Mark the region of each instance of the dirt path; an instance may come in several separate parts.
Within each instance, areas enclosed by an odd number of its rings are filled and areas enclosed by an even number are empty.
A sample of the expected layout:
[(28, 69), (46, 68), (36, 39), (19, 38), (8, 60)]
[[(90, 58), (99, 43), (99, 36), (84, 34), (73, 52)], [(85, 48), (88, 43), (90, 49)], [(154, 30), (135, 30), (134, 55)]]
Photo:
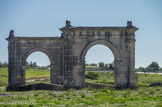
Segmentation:
[(1, 90), (5, 90), (7, 88), (5, 87), (0, 87)]

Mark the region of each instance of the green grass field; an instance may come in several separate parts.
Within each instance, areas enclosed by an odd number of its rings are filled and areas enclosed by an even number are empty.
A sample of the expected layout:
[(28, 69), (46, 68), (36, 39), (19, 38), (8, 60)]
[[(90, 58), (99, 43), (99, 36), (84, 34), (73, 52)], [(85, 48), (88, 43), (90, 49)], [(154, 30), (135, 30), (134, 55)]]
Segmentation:
[[(19, 92), (6, 92), (4, 88), (0, 88), (0, 107), (7, 106), (15, 107), (19, 106), (28, 107), (37, 106), (35, 107), (44, 106), (52, 106), (50, 107), (57, 106), (62, 107), (66, 106), (66, 107), (70, 106), (74, 107), (83, 106), (104, 106), (102, 107), (127, 106), (135, 107), (142, 106), (154, 106), (161, 107), (162, 105), (162, 87), (148, 87), (148, 85), (154, 82), (161, 82), (162, 84), (162, 75), (154, 74), (149, 74), (145, 77), (144, 74), (138, 74), (137, 79), (137, 83), (138, 89), (132, 90), (129, 89), (119, 90), (105, 88), (103, 89), (95, 89), (90, 87), (81, 89), (79, 90), (70, 89), (66, 91), (54, 91), (46, 90)], [(114, 84), (114, 76), (112, 72), (96, 72), (97, 78), (98, 79), (86, 79), (86, 81), (108, 84)], [(50, 73), (49, 71), (39, 70), (27, 70), (27, 75), (26, 73), (27, 80), (34, 79), (45, 78), (49, 77)], [(0, 87), (4, 87), (7, 86), (7, 82), (8, 76), (7, 69), (0, 69)], [(40, 80), (36, 82), (43, 82)], [(49, 83), (49, 80), (45, 81)]]
[[(29, 84), (41, 82), (43, 81), (39, 81), (40, 79), (44, 78), (48, 78), (48, 80), (44, 79), (47, 80), (43, 82), (47, 82), (48, 84), (49, 81), (50, 71), (46, 70), (34, 69), (27, 69), (26, 74), (26, 81), (36, 79), (36, 81), (32, 82), (26, 82), (26, 84)], [(8, 82), (8, 71), (7, 70), (9, 69), (4, 68), (0, 68), (0, 87), (7, 86)]]

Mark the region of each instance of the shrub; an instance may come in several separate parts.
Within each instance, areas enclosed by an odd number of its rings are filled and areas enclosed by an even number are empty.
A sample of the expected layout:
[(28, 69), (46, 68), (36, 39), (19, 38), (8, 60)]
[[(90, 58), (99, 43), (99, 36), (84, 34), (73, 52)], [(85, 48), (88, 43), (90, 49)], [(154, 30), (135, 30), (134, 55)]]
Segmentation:
[(91, 79), (96, 80), (99, 76), (98, 72), (88, 71), (85, 76), (87, 78)]

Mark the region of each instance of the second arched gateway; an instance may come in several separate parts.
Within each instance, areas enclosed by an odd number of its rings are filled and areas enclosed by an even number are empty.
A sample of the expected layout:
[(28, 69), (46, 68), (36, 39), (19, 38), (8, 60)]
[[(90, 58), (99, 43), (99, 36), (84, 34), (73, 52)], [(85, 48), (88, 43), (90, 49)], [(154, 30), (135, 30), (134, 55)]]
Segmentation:
[(8, 83), (9, 87), (25, 85), (25, 66), (26, 58), (32, 53), (36, 51), (40, 51), (46, 54), (50, 60), (51, 66), (51, 72), (50, 77), (51, 83), (56, 84), (64, 85), (66, 87), (75, 88), (79, 88), (84, 87), (85, 83), (85, 56), (88, 50), (93, 46), (97, 44), (101, 44), (106, 46), (111, 49), (114, 56), (114, 64), (115, 70), (114, 68), (115, 80), (115, 86), (120, 88), (133, 87), (135, 86), (135, 75), (134, 71), (135, 65), (135, 33), (133, 33), (139, 29), (135, 27), (128, 21), (126, 27), (79, 27), (71, 26), (70, 21), (66, 21), (66, 26), (60, 29), (62, 32), (62, 37), (15, 37), (12, 29), (12, 31), (7, 39), (9, 43), (8, 45), (9, 53), (9, 79)]

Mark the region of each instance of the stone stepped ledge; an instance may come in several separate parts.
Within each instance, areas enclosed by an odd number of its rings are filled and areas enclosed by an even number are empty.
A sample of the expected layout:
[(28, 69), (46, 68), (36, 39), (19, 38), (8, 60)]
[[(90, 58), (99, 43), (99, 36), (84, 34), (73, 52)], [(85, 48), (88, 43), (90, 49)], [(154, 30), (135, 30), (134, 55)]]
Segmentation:
[(65, 90), (63, 85), (53, 84), (41, 83), (37, 83), (39, 84), (33, 84), (21, 86), (9, 87), (11, 86), (6, 87), (6, 91), (22, 91), (37, 90), (52, 90), (61, 91)]

